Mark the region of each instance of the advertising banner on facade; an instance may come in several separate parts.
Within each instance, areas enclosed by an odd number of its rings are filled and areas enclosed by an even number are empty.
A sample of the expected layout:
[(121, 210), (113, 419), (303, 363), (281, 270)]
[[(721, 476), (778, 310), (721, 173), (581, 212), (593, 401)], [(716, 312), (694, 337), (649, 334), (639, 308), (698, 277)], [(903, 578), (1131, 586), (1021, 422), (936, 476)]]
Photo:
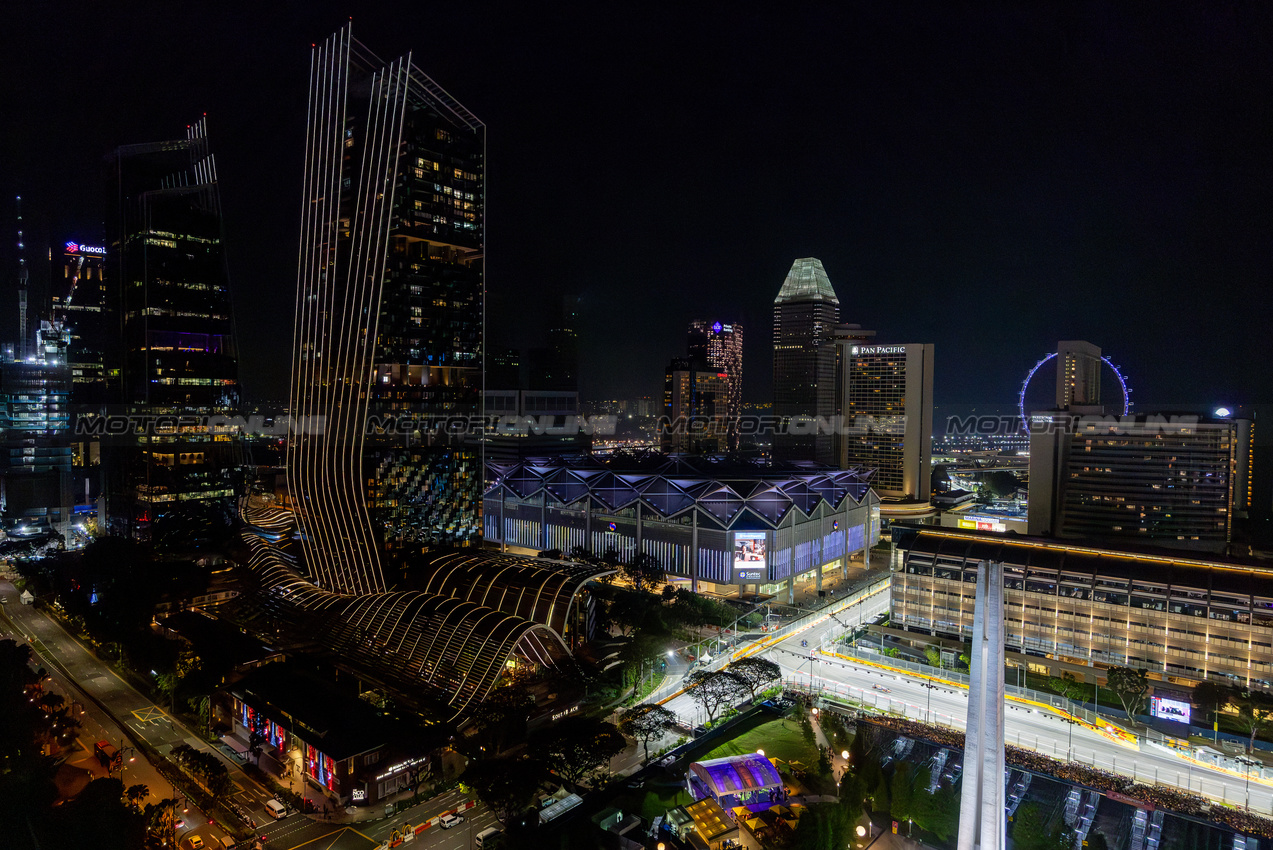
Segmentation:
[(766, 557), (767, 535), (763, 532), (734, 532), (734, 579), (741, 582), (762, 581), (767, 577)]

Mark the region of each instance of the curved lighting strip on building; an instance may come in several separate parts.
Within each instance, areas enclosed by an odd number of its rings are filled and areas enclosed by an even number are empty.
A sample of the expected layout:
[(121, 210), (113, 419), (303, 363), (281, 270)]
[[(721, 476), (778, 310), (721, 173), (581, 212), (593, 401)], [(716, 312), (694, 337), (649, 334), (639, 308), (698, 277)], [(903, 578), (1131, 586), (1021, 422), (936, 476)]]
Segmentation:
[[(310, 571), (323, 586), (348, 595), (384, 590), (383, 567), (367, 504), (363, 453), (379, 312), (409, 80), (409, 59), (400, 59), (380, 68), (365, 68), (350, 56), (355, 43), (348, 26), (313, 49), (306, 159), (305, 198), (300, 249), (291, 403), (293, 415), (320, 426), (289, 441), (288, 461), (298, 494), (298, 519), (307, 532), (302, 541)], [(371, 75), (366, 119), (358, 135), (346, 129), (352, 70)], [(360, 163), (347, 173), (342, 164), (347, 155)]]
[(564, 634), (572, 601), (585, 583), (616, 570), (565, 562), (536, 560), (494, 553), (447, 553), (418, 569), (421, 574), (430, 573), (424, 584), (425, 591), (436, 595), (460, 598), (546, 625), (559, 634)]
[[(457, 715), (486, 698), (510, 660), (520, 656), (541, 665), (555, 665), (569, 656), (562, 635), (569, 620), (570, 603), (586, 581), (614, 570), (560, 562), (545, 562), (491, 553), (443, 555), (434, 560), (425, 590), (345, 596), (320, 588), (299, 574), (295, 558), (272, 541), (273, 533), (288, 524), (288, 510), (276, 506), (254, 504), (247, 498), (241, 502), (241, 517), (251, 527), (241, 535), (250, 552), (247, 564), (259, 585), (251, 595), (272, 625), (283, 621), (299, 639), (317, 642), (375, 676), (408, 693), (422, 689), (437, 694)], [(272, 530), (263, 535), (259, 529), (264, 524)]]

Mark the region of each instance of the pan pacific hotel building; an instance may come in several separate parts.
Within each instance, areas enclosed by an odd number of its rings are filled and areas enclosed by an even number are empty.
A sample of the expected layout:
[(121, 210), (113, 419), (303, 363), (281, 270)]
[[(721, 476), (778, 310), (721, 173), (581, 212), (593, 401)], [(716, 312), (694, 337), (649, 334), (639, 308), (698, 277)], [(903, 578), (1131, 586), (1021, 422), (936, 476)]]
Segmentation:
[(599, 555), (611, 549), (625, 562), (639, 552), (649, 555), (665, 570), (669, 581), (727, 597), (751, 591), (792, 600), (796, 586), (811, 583), (822, 591), (824, 576), (863, 568), (880, 534), (879, 500), (870, 487), (871, 471), (856, 468), (844, 470), (804, 461), (763, 465), (716, 457), (691, 457), (650, 452), (532, 459), (517, 462), (488, 464), (488, 486), (483, 499), (484, 538), (508, 551), (527, 554), (556, 550), (567, 556), (576, 546)]

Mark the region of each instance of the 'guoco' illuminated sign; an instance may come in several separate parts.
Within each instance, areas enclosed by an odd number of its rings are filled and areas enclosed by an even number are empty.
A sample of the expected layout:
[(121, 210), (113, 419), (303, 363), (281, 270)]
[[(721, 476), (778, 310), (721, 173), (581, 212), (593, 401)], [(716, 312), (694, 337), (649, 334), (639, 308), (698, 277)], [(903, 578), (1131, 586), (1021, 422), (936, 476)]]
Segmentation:
[(105, 246), (93, 246), (77, 243), (73, 241), (68, 241), (65, 245), (66, 253), (73, 254), (89, 254), (93, 255), (104, 256), (107, 252)]

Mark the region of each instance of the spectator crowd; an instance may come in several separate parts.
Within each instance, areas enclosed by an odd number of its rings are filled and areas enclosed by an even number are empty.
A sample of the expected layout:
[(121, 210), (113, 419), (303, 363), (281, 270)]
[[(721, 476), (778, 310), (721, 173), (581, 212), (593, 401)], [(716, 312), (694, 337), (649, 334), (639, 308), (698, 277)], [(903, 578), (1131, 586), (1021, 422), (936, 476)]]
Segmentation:
[[(1007, 745), (1005, 759), (1008, 766), (1054, 778), (1104, 793), (1110, 792), (1168, 811), (1223, 824), (1245, 835), (1273, 838), (1273, 820), (1244, 811), (1214, 803), (1203, 797), (1168, 786), (1142, 784), (1107, 771), (1075, 763), (1061, 761), (1030, 751)], [(955, 730), (920, 723), (896, 717), (875, 716), (858, 718), (858, 727), (873, 725), (919, 740), (962, 751), (964, 744), (964, 734)]]

